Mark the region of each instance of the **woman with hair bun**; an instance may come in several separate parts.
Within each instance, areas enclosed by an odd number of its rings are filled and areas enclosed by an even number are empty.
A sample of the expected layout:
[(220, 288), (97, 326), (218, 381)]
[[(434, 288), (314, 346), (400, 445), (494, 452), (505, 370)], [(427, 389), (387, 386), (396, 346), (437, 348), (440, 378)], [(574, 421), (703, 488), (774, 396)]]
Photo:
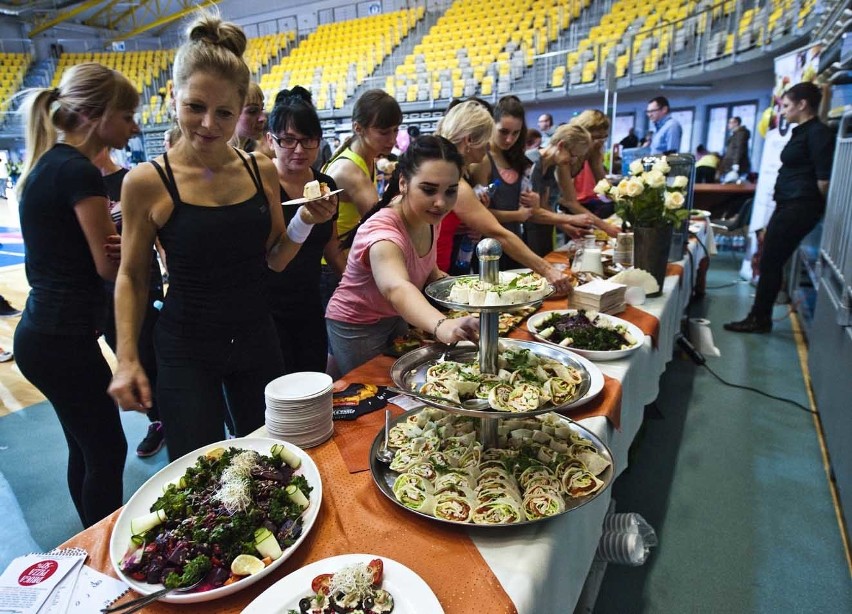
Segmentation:
[[(285, 270), (278, 273), (269, 271), (266, 277), (267, 294), (278, 335), (286, 373), (305, 371), (325, 372), (327, 360), (327, 338), (324, 312), (320, 292), (321, 262), (323, 255), (336, 271), (343, 272), (346, 262), (340, 249), (337, 233), (337, 213), (330, 219), (314, 226), (297, 255)], [(283, 90), (278, 93), (268, 119), (267, 143), (274, 152), (274, 164), (277, 170), (282, 202), (301, 197), (307, 182), (316, 181), (326, 184), (329, 192), (337, 189), (334, 179), (312, 168), (319, 152), (322, 138), (321, 125), (309, 91), (297, 85), (291, 90)], [(285, 219), (289, 221), (296, 212), (293, 206), (283, 206)], [(334, 195), (328, 198), (336, 206), (338, 196)]]
[(137, 339), (147, 293), (148, 261), (151, 247), (158, 236), (168, 255), (170, 284), (155, 332), (158, 369), (157, 396), (171, 460), (223, 438), (226, 418), (233, 424), (235, 436), (244, 436), (264, 424), (264, 385), (283, 373), (283, 363), (263, 286), (266, 267), (279, 271), (286, 266), (309, 235), (314, 224), (328, 220), (334, 213), (333, 204), (322, 200), (302, 205), (286, 227), (280, 205), (277, 169), (268, 158), (245, 153), (229, 145), (249, 88), (250, 72), (242, 57), (247, 37), (238, 26), (204, 14), (189, 27), (187, 41), (178, 48), (173, 69), (175, 112), (183, 137), (164, 155), (129, 172), (123, 184), (124, 246), (116, 288), (118, 366), (109, 391), (124, 409), (144, 410), (151, 404), (150, 386), (137, 356)]
[(479, 320), (474, 317), (449, 319), (429, 303), (421, 291), (427, 284), (446, 275), (436, 265), (438, 232), (442, 220), (455, 205), (464, 161), (454, 145), (442, 137), (424, 136), (413, 141), (399, 160), (395, 175), (396, 181), (391, 181), (381, 201), (368, 211), (345, 246), (351, 247), (343, 277), (327, 308), (326, 317), (330, 345), (341, 372), (346, 373), (381, 353), (396, 337), (406, 333), (407, 323), (433, 333), (437, 340), (446, 344), (478, 337)]
[(49, 399), (60, 421), (69, 449), (67, 477), (71, 497), (83, 525), (87, 528), (122, 505), (122, 479), (127, 447), (117, 408), (106, 392), (111, 373), (98, 344), (105, 306), (103, 282), (115, 280), (118, 266), (104, 250), (117, 231), (110, 217), (107, 189), (93, 159), (106, 147), (122, 149), (139, 130), (133, 115), (140, 100), (134, 86), (122, 74), (96, 63), (84, 63), (67, 69), (57, 89), (33, 89), (22, 104), (26, 127), (26, 161), (18, 186), (21, 228), (26, 250), (26, 273), (31, 290), (14, 339), (14, 351), (21, 373)]

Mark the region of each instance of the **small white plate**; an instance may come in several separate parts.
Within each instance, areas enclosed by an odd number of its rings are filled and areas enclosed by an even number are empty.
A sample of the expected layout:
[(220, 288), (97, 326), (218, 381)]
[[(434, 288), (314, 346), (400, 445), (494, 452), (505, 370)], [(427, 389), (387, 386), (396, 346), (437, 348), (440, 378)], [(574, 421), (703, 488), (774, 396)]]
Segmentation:
[(289, 200), (281, 203), (283, 205), (297, 205), (324, 199), (339, 193), (343, 191), (343, 189), (338, 189), (333, 191), (332, 191), (327, 194), (317, 198), (309, 199), (302, 197), (294, 199)]
[[(609, 324), (609, 327), (624, 326), (628, 334), (636, 341), (630, 348), (610, 351), (601, 351), (589, 350), (568, 346), (566, 349), (594, 361), (608, 361), (615, 360), (625, 357), (644, 345), (645, 336), (641, 329), (628, 321), (603, 313), (599, 313), (598, 317)], [(539, 336), (538, 332), (543, 321), (553, 314), (576, 314), (578, 310), (572, 309), (566, 310), (557, 310), (541, 312), (530, 317), (527, 322), (527, 327), (529, 331), (537, 340), (554, 345), (558, 344)]]
[(317, 372), (296, 372), (279, 377), (267, 384), (264, 392), (267, 398), (272, 398), (284, 402), (302, 401), (313, 399), (331, 390), (333, 379), (328, 374)]
[(311, 582), (316, 576), (326, 573), (334, 573), (345, 567), (358, 563), (368, 563), (377, 557), (383, 561), (384, 571), (382, 588), (391, 594), (394, 600), (394, 614), (443, 614), (444, 610), (428, 584), (413, 571), (401, 564), (389, 558), (371, 554), (345, 554), (324, 559), (310, 564), (289, 574), (271, 586), (262, 593), (243, 610), (241, 614), (283, 614), (291, 610), (299, 611), (298, 602), (303, 598), (311, 595)]
[(185, 474), (187, 468), (194, 466), (198, 457), (213, 449), (220, 447), (227, 448), (232, 447), (244, 450), (253, 450), (268, 456), (273, 445), (282, 444), (301, 459), (301, 465), (295, 474), (304, 476), (313, 490), (309, 495), (310, 505), (302, 514), (303, 529), (300, 536), (293, 545), (286, 548), (281, 556), (260, 572), (226, 586), (199, 593), (174, 593), (162, 597), (160, 601), (172, 603), (194, 603), (214, 600), (237, 592), (255, 583), (271, 573), (293, 554), (310, 532), (317, 518), (322, 500), (322, 483), (318, 469), (313, 460), (302, 450), (289, 442), (267, 438), (239, 438), (209, 444), (174, 461), (158, 472), (142, 485), (122, 509), (111, 534), (109, 546), (110, 558), (114, 569), (120, 579), (141, 595), (146, 595), (162, 588), (162, 584), (151, 584), (133, 579), (121, 570), (121, 562), (127, 553), (131, 540), (130, 520), (150, 512), (150, 507), (162, 494), (164, 485), (174, 481)]

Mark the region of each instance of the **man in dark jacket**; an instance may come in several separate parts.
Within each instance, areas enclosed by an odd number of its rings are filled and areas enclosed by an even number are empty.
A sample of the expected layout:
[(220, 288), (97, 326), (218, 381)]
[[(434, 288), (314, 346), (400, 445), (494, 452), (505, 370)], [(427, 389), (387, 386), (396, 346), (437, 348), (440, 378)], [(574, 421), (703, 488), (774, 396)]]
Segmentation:
[(728, 120), (729, 137), (726, 143), (725, 151), (719, 167), (719, 176), (722, 177), (728, 172), (733, 169), (733, 165), (738, 165), (738, 172), (740, 175), (747, 174), (750, 170), (750, 162), (748, 152), (750, 132), (747, 128), (743, 126), (741, 118), (735, 116)]

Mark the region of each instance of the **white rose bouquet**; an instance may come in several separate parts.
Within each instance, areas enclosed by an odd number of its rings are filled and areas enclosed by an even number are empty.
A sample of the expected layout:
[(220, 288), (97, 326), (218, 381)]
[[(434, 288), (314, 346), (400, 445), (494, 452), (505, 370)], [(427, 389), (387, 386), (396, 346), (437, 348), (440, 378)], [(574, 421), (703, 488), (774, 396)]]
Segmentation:
[(684, 207), (686, 200), (685, 192), (688, 186), (688, 178), (684, 176), (667, 177), (671, 169), (665, 158), (646, 157), (632, 161), (629, 168), (631, 177), (622, 179), (618, 184), (613, 186), (604, 178), (593, 189), (598, 194), (614, 200), (617, 214), (632, 226), (648, 227), (669, 224), (677, 225), (687, 218), (689, 213)]

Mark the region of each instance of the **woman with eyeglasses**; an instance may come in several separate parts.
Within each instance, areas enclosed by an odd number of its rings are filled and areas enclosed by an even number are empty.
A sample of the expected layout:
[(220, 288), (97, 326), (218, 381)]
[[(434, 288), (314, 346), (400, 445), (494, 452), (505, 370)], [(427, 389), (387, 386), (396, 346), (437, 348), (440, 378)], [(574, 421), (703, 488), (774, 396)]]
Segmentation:
[[(321, 262), (323, 255), (336, 271), (342, 272), (346, 263), (337, 238), (337, 212), (331, 219), (314, 225), (298, 253), (283, 272), (269, 271), (266, 277), (266, 289), (284, 360), (286, 373), (305, 371), (325, 372), (327, 359), (327, 337), (324, 313), (320, 292)], [(322, 131), (318, 116), (309, 92), (299, 85), (290, 90), (282, 90), (276, 97), (274, 107), (269, 115), (267, 140), (275, 155), (273, 162), (278, 172), (281, 202), (301, 197), (307, 183), (315, 180), (326, 184), (331, 192), (337, 189), (335, 179), (312, 168), (320, 150)], [(283, 205), (283, 213), (288, 224), (298, 211), (298, 207)], [(327, 199), (336, 206), (338, 196), (334, 195)]]

